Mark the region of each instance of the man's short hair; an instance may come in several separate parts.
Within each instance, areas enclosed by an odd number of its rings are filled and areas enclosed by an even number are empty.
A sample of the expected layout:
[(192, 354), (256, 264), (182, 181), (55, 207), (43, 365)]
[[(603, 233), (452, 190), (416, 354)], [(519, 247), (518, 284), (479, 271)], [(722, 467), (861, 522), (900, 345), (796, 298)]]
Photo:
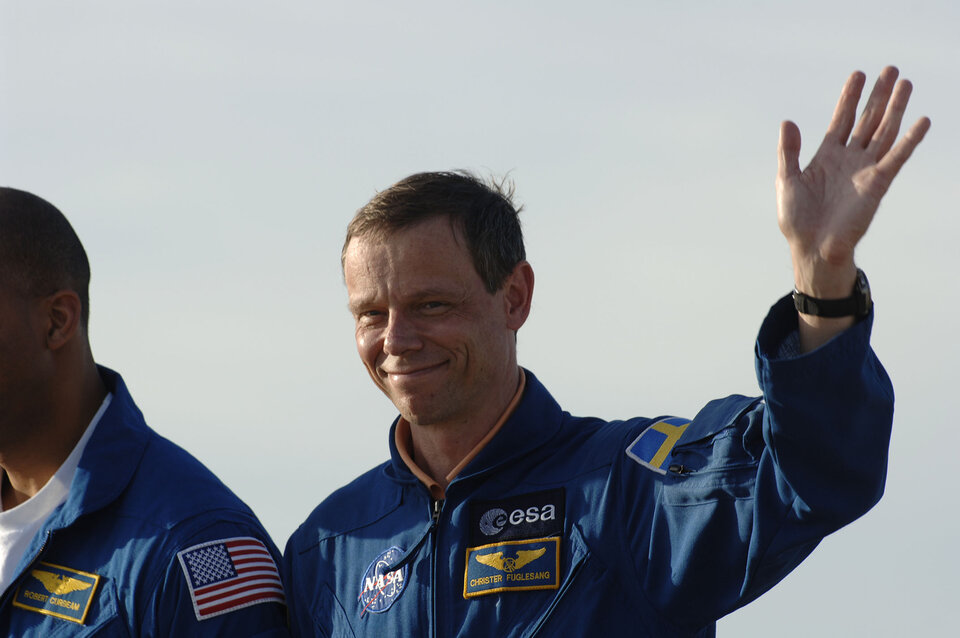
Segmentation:
[(341, 257), (341, 263), (352, 238), (373, 235), (386, 236), (432, 218), (447, 217), (464, 238), (476, 271), (491, 294), (499, 290), (518, 263), (526, 258), (519, 216), (520, 209), (512, 204), (513, 189), (511, 184), (504, 182), (486, 182), (467, 172), (425, 172), (409, 176), (376, 195), (358, 211), (349, 225)]
[(0, 186), (0, 283), (13, 287), (22, 295), (44, 297), (60, 290), (72, 290), (80, 299), (82, 307), (81, 325), (86, 328), (89, 318), (89, 289), (90, 271), (88, 259), (80, 240), (64, 215), (50, 203), (28, 192)]

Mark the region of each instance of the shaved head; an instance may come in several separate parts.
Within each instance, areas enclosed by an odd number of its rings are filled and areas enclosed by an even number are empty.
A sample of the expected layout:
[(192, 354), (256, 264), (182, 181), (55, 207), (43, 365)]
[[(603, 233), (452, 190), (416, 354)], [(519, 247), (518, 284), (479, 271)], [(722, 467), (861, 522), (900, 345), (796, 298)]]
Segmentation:
[(82, 304), (82, 326), (87, 327), (89, 316), (89, 291), (90, 268), (84, 248), (69, 222), (56, 207), (36, 195), (12, 188), (0, 187), (0, 284), (7, 286), (26, 296), (43, 297), (59, 290), (71, 290), (79, 296)]

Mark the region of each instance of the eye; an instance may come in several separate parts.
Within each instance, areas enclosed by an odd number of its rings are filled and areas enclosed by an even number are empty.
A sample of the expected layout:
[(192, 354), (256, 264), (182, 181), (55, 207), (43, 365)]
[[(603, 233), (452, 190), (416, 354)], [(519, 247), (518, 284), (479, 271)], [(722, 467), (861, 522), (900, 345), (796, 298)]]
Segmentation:
[(422, 303), (421, 310), (428, 314), (436, 314), (443, 311), (449, 307), (448, 303), (441, 301), (433, 300)]
[(370, 309), (359, 311), (355, 314), (357, 322), (364, 325), (375, 323), (381, 319), (386, 314), (379, 310)]

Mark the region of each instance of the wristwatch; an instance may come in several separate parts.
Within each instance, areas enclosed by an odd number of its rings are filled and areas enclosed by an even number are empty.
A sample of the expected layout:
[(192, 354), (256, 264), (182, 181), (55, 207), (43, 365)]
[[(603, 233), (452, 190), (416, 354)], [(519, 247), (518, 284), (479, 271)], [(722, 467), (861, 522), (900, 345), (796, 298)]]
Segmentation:
[(868, 281), (863, 271), (858, 268), (853, 293), (849, 297), (841, 299), (820, 299), (809, 296), (795, 289), (792, 294), (796, 310), (802, 314), (831, 318), (852, 316), (858, 319), (865, 317), (870, 313), (873, 304)]

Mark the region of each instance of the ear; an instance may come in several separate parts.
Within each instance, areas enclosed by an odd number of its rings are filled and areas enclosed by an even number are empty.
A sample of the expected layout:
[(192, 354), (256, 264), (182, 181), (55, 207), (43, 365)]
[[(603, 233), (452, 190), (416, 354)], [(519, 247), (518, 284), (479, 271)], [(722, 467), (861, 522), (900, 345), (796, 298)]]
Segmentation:
[(46, 344), (50, 350), (56, 351), (74, 339), (81, 329), (82, 304), (77, 294), (70, 290), (60, 290), (45, 298), (43, 306), (44, 312)]
[(510, 330), (517, 331), (524, 324), (530, 312), (534, 285), (534, 275), (532, 267), (527, 261), (520, 261), (508, 277), (503, 287), (507, 326)]

